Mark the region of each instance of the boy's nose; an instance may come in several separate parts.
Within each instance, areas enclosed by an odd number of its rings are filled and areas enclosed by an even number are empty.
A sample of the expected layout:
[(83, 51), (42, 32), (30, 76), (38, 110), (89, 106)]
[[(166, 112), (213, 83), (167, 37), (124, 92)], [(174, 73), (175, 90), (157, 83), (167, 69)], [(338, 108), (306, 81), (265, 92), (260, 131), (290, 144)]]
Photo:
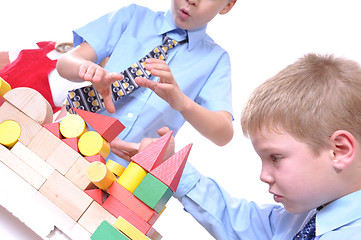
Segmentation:
[(188, 5), (197, 6), (199, 0), (185, 0), (190, 4)]
[(260, 180), (265, 183), (269, 184), (269, 185), (273, 183), (274, 181), (274, 180), (270, 172), (264, 164), (262, 164), (262, 168), (260, 176)]

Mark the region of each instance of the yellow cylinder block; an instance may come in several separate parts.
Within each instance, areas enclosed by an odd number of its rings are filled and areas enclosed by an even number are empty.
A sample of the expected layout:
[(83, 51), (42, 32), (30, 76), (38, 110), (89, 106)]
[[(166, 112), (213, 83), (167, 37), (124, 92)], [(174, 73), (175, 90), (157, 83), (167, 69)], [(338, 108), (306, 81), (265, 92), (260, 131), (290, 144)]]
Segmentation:
[(83, 134), (79, 139), (78, 146), (80, 153), (84, 155), (85, 156), (101, 155), (104, 159), (109, 155), (110, 151), (110, 146), (108, 142), (98, 133), (94, 131), (88, 131)]
[(87, 127), (84, 120), (78, 115), (76, 114), (70, 114), (65, 117), (64, 117), (60, 123), (60, 131), (63, 137), (68, 138), (72, 138), (76, 137), (78, 138), (86, 131)]
[(0, 123), (0, 144), (1, 144), (9, 148), (12, 148), (18, 140), (20, 136), (21, 132), (21, 128), (19, 124), (15, 121), (11, 120), (7, 120)]
[(11, 86), (3, 79), (0, 76), (0, 96), (4, 96), (4, 94), (11, 90)]
[(116, 179), (115, 175), (102, 163), (100, 162), (93, 162), (88, 166), (87, 171), (87, 175), (89, 180), (95, 185), (99, 188), (105, 191), (109, 188)]
[(116, 162), (110, 159), (108, 159), (106, 163), (106, 167), (113, 173), (117, 176), (119, 177), (124, 171), (125, 169), (123, 166)]
[(140, 183), (143, 180), (147, 173), (147, 171), (145, 170), (137, 164), (133, 162), (132, 161), (124, 171), (119, 177), (117, 181), (120, 184), (129, 191), (133, 193)]

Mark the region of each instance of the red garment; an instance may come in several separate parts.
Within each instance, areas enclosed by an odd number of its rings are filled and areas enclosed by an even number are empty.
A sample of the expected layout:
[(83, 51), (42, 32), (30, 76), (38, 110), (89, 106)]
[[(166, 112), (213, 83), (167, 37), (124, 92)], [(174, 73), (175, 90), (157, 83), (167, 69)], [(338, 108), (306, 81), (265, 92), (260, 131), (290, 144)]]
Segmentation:
[(51, 71), (55, 69), (57, 60), (52, 60), (47, 57), (47, 54), (51, 51), (55, 49), (55, 42), (47, 41), (42, 42), (38, 42), (39, 49), (25, 49), (20, 52), (16, 60), (8, 64), (2, 69), (0, 71), (0, 75), (5, 81), (9, 83), (12, 89), (19, 87), (28, 87), (34, 89), (43, 95), (45, 99), (49, 102), (52, 108), (54, 113), (60, 109), (59, 107), (55, 107), (50, 87), (48, 76)]

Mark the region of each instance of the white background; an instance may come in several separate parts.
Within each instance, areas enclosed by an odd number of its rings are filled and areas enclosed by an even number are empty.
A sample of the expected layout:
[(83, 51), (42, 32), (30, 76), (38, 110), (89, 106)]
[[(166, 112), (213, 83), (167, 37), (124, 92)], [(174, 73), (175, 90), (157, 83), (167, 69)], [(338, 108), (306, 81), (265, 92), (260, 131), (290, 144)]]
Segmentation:
[[(215, 179), (234, 196), (256, 201), (260, 203), (273, 203), (268, 193), (268, 187), (259, 181), (260, 162), (248, 140), (241, 133), (239, 121), (243, 105), (251, 92), (256, 86), (308, 52), (331, 53), (361, 62), (360, 42), (361, 18), (359, 1), (338, 0), (240, 0), (228, 15), (216, 17), (208, 26), (208, 34), (229, 52), (232, 61), (234, 116), (235, 137), (226, 147), (217, 147), (201, 136), (187, 124), (182, 128), (177, 137), (177, 150), (191, 142), (195, 143), (188, 160), (204, 174)], [(41, 0), (13, 0), (1, 5), (1, 23), (0, 50), (5, 50), (32, 47), (38, 41), (50, 40), (57, 41), (72, 41), (72, 30), (103, 14), (134, 2), (156, 10), (167, 11), (171, 1), (163, 0), (108, 0), (104, 1), (86, 0), (65, 0), (61, 1)], [(164, 239), (213, 239), (189, 214), (185, 213), (177, 200), (173, 199), (167, 205), (167, 209), (153, 227), (162, 234)], [(0, 212), (0, 239), (35, 239), (23, 234), (20, 227), (10, 228), (5, 213)]]

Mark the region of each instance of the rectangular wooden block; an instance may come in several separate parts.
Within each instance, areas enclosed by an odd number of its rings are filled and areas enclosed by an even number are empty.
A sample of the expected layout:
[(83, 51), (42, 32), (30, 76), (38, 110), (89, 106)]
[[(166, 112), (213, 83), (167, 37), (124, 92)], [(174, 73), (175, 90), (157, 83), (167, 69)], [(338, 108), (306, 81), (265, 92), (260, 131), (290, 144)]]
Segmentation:
[(112, 225), (105, 221), (103, 221), (96, 230), (91, 237), (92, 240), (129, 240), (129, 238), (119, 231), (114, 227)]
[(158, 179), (151, 174), (149, 172), (134, 192), (134, 195), (158, 213), (160, 213), (173, 194), (172, 190)]
[(52, 154), (61, 142), (61, 140), (54, 135), (45, 128), (41, 128), (41, 129), (38, 134), (34, 137), (27, 147), (30, 149), (41, 158), (45, 160)]
[(136, 197), (130, 192), (118, 183), (114, 182), (111, 187), (107, 190), (107, 192), (118, 200), (143, 219), (151, 225), (153, 225), (160, 215), (157, 213), (143, 202)]
[(52, 167), (43, 160), (37, 155), (24, 145), (20, 142), (18, 142), (12, 147), (11, 152), (19, 158), (23, 160), (23, 161), (37, 172), (46, 179), (51, 175), (54, 170), (54, 168)]
[(113, 226), (122, 232), (131, 239), (144, 240), (149, 240), (149, 239), (146, 235), (141, 232), (131, 224), (123, 218), (122, 217), (118, 217)]
[(77, 160), (75, 162), (70, 168), (65, 175), (65, 177), (82, 190), (84, 190), (88, 188), (88, 186), (92, 184), (87, 175), (87, 169), (90, 164), (86, 159), (81, 156), (79, 156)]
[[(0, 144), (0, 161), (4, 163), (5, 165), (11, 169), (26, 181), (35, 188), (38, 189), (42, 186), (46, 179), (28, 165), (22, 160), (16, 156), (5, 147), (4, 146)], [(8, 184), (12, 184), (10, 183), (5, 183)]]
[(112, 196), (110, 195), (104, 203), (102, 206), (117, 218), (120, 216), (125, 219), (144, 234), (146, 235), (152, 228), (152, 226), (137, 215), (129, 209), (123, 204)]
[(56, 170), (53, 173), (39, 190), (42, 194), (50, 200), (76, 221), (78, 221), (80, 217), (85, 211), (89, 206), (93, 200), (85, 193), (80, 189), (73, 184)]
[(89, 208), (86, 210), (79, 220), (78, 223), (91, 233), (94, 233), (97, 228), (104, 220), (110, 223), (114, 224), (116, 220), (116, 218), (99, 204), (97, 202), (93, 201)]

